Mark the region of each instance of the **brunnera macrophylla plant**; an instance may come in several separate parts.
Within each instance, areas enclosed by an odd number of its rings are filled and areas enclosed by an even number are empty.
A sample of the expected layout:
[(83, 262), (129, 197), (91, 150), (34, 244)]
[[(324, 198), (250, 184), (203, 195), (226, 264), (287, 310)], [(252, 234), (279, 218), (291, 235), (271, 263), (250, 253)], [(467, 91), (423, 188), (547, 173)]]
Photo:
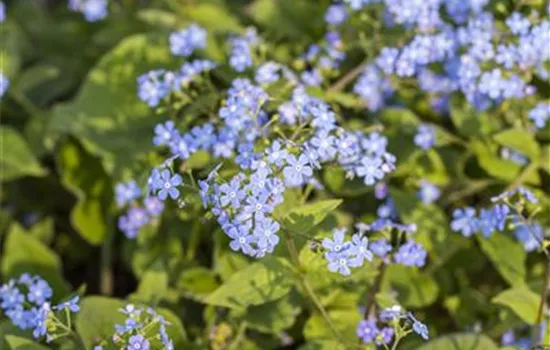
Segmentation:
[[(105, 349), (249, 348), (350, 349), (499, 349), (495, 343), (518, 348), (543, 347), (550, 341), (550, 250), (547, 188), (549, 181), (549, 101), (550, 53), (543, 43), (550, 42), (549, 6), (532, 1), (513, 3), (480, 0), (454, 1), (346, 0), (313, 4), (324, 9), (318, 34), (295, 45), (267, 30), (261, 16), (289, 7), (297, 12), (308, 2), (267, 4), (258, 0), (234, 19), (223, 11), (227, 4), (180, 4), (169, 0), (165, 8), (129, 14), (147, 23), (161, 23), (166, 66), (113, 69), (131, 75), (131, 111), (149, 111), (151, 151), (120, 173), (96, 173), (108, 179), (78, 197), (95, 200), (113, 184), (113, 207), (101, 256), (101, 278), (113, 273), (109, 263), (116, 259), (129, 266), (137, 280), (137, 289), (125, 302), (85, 298), (83, 289), (68, 296), (54, 295), (55, 281), (46, 279), (58, 265), (38, 275), (12, 272), (0, 288), (0, 344), (5, 323), (29, 334), (6, 339), (11, 348), (32, 338), (52, 348)], [(64, 10), (98, 28), (122, 12), (123, 4), (104, 0), (70, 0)], [(22, 82), (0, 69), (0, 98), (17, 102), (27, 110), (37, 109), (20, 93)], [(82, 149), (102, 158), (101, 146), (94, 148), (87, 138), (104, 132), (86, 132), (94, 121), (73, 128), (83, 131)], [(174, 231), (184, 231), (178, 217), (191, 224), (190, 237), (177, 237), (191, 247), (184, 254), (171, 239)], [(38, 242), (21, 244), (26, 247), (61, 246), (36, 233)], [(210, 22), (228, 18), (235, 30), (219, 29)], [(216, 11), (194, 17), (194, 5)], [(78, 203), (87, 216), (97, 202)], [(178, 311), (177, 318), (160, 311), (165, 304)], [(172, 20), (171, 11), (184, 13), (185, 22)], [(212, 252), (212, 260), (197, 257), (196, 250)], [(88, 79), (92, 81), (113, 76), (91, 72)], [(0, 1), (0, 23), (10, 14)], [(93, 36), (99, 42), (117, 30)], [(94, 311), (111, 312), (89, 321)], [(246, 17), (247, 28), (235, 24)], [(113, 253), (113, 243), (124, 248)], [(448, 329), (462, 333), (445, 336)], [(208, 248), (200, 232), (208, 235)], [(115, 65), (125, 64), (118, 56)]]

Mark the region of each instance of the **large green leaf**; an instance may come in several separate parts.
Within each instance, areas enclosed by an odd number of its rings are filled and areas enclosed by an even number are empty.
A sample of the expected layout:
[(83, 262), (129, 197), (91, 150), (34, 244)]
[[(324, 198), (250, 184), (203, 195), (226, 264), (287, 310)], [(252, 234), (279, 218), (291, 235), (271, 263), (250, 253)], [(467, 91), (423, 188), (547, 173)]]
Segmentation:
[(280, 0), (278, 1), (264, 0), (256, 0), (248, 9), (249, 15), (258, 23), (263, 27), (267, 29), (277, 36), (299, 40), (312, 39), (317, 38), (321, 36), (324, 25), (322, 21), (324, 8), (315, 3), (306, 1)]
[(283, 226), (293, 232), (304, 233), (308, 231), (323, 221), (327, 215), (335, 209), (341, 204), (342, 200), (338, 199), (334, 200), (326, 200), (304, 205), (304, 206), (297, 207), (286, 214), (281, 221)]
[(357, 338), (356, 331), (357, 323), (361, 320), (362, 316), (357, 308), (350, 309), (334, 309), (327, 312), (335, 331), (339, 334), (337, 338), (325, 318), (318, 312), (313, 313), (304, 326), (304, 337), (309, 341), (345, 341), (348, 345), (353, 343)]
[(526, 130), (516, 128), (503, 131), (493, 136), (494, 140), (500, 144), (511, 148), (516, 150), (527, 156), (532, 160), (538, 160), (540, 153), (540, 147), (535, 139), (534, 134)]
[[(473, 140), (470, 144), (471, 149), (475, 153), (480, 166), (490, 175), (496, 178), (510, 182), (515, 180), (521, 171), (521, 166), (509, 160), (505, 160), (498, 156), (497, 147), (495, 144), (489, 143), (485, 143), (479, 140)], [(538, 184), (540, 180), (536, 172), (532, 172), (524, 180), (533, 184)]]
[(206, 298), (204, 302), (214, 305), (237, 309), (242, 309), (252, 305), (260, 305), (270, 301), (278, 299), (287, 294), (295, 283), (294, 273), (287, 260), (280, 258), (269, 257), (248, 266), (244, 269), (232, 275), (230, 279)]
[(487, 238), (478, 236), (478, 240), (483, 251), (493, 264), (495, 268), (508, 283), (512, 286), (522, 284), (524, 283), (526, 271), (525, 268), (526, 253), (522, 246), (516, 241), (510, 237), (501, 233), (497, 233)]
[(249, 328), (265, 333), (270, 333), (277, 334), (286, 329), (290, 328), (294, 323), (298, 314), (302, 311), (296, 299), (291, 297), (292, 293), (280, 299), (265, 303), (261, 305), (248, 307), (246, 310), (237, 310), (234, 315), (245, 320)]
[(49, 348), (26, 338), (23, 338), (18, 336), (10, 335), (6, 335), (6, 340), (11, 350), (46, 350)]
[(513, 310), (515, 314), (519, 316), (524, 321), (529, 324), (533, 324), (536, 322), (538, 306), (540, 300), (538, 295), (525, 286), (519, 286), (504, 291), (502, 292), (492, 299), (492, 302), (506, 306)]
[(7, 277), (17, 277), (23, 273), (27, 273), (39, 275), (43, 278), (51, 285), (54, 290), (54, 299), (58, 300), (68, 292), (68, 288), (61, 274), (61, 263), (59, 257), (51, 249), (46, 246), (38, 239), (25, 232), (22, 227), (15, 223), (13, 223), (7, 237), (2, 254), (1, 267), (2, 274)]
[(403, 306), (414, 308), (418, 308), (427, 306), (435, 302), (439, 292), (439, 288), (433, 277), (415, 268), (408, 267), (401, 265), (390, 265), (385, 272), (381, 290), (387, 292), (392, 291), (396, 291), (396, 297)]
[(80, 234), (85, 239), (90, 243), (97, 245), (104, 241), (107, 235), (108, 226), (107, 219), (109, 204), (112, 197), (112, 187), (110, 179), (105, 173), (99, 158), (89, 155), (75, 140), (69, 140), (60, 148), (56, 158), (59, 170), (61, 174), (63, 184), (73, 192), (77, 197), (78, 201), (71, 211), (71, 221), (73, 226)]
[(137, 96), (137, 77), (152, 69), (171, 68), (175, 63), (168, 50), (166, 37), (150, 36), (139, 34), (127, 38), (103, 57), (89, 73), (85, 82), (76, 98), (70, 102), (56, 106), (49, 127), (51, 133), (71, 133), (81, 141), (87, 149), (102, 156), (106, 171), (117, 173), (123, 169), (132, 165), (136, 157), (150, 149), (154, 125), (161, 121), (146, 104), (140, 101)]
[(26, 142), (16, 130), (10, 127), (1, 126), (0, 129), (0, 147), (1, 151), (0, 162), (0, 166), (2, 170), (0, 173), (0, 181), (7, 181), (26, 176), (35, 176), (37, 177), (45, 175), (45, 171), (38, 162)]
[(429, 342), (428, 343), (417, 348), (417, 350), (498, 350), (498, 347), (491, 339), (484, 335), (471, 333), (460, 333), (456, 334), (450, 335), (440, 337)]
[(141, 301), (151, 305), (158, 304), (166, 295), (168, 291), (168, 276), (167, 272), (159, 268), (153, 268), (145, 271), (140, 280), (137, 291), (131, 295), (132, 299)]
[(205, 3), (198, 3), (187, 9), (185, 14), (200, 25), (208, 29), (226, 32), (241, 32), (243, 28), (236, 17), (231, 14), (227, 9), (220, 5)]
[[(112, 298), (97, 296), (90, 296), (83, 299), (81, 303), (81, 309), (76, 318), (76, 329), (87, 348), (92, 348), (92, 346), (99, 343), (103, 340), (110, 340), (114, 332), (114, 326), (117, 324), (123, 324), (125, 320), (125, 315), (118, 311), (127, 304), (122, 300)], [(185, 331), (179, 318), (169, 310), (160, 308), (155, 310), (165, 317), (171, 324), (167, 329), (168, 334), (174, 342), (176, 349), (186, 338)]]

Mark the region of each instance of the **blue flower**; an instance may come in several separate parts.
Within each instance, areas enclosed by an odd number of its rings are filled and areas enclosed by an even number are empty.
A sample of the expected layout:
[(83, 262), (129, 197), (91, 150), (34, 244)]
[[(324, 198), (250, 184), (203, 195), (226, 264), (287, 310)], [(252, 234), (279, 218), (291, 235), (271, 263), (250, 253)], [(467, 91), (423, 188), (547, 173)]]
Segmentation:
[(376, 320), (361, 320), (358, 325), (356, 332), (357, 336), (362, 340), (364, 344), (368, 344), (372, 343), (375, 339), (379, 331), (376, 325)]
[(531, 252), (537, 249), (541, 246), (541, 243), (544, 239), (544, 234), (542, 226), (537, 224), (523, 225), (525, 224), (518, 224), (514, 231), (515, 237), (519, 241), (523, 244), (524, 248), (527, 252)]
[(158, 198), (164, 201), (169, 195), (172, 199), (176, 199), (180, 196), (180, 192), (176, 187), (182, 184), (182, 177), (178, 174), (174, 174), (173, 177), (168, 169), (164, 169), (160, 174), (160, 177), (155, 185), (156, 188), (161, 190), (158, 193)]
[(369, 249), (369, 241), (367, 237), (362, 237), (358, 234), (354, 234), (351, 241), (351, 245), (349, 249), (349, 252), (353, 257), (351, 264), (352, 266), (357, 267), (363, 265), (364, 260), (372, 261), (373, 257), (373, 253)]
[(308, 165), (309, 161), (305, 154), (301, 154), (298, 159), (293, 155), (289, 155), (286, 159), (288, 165), (283, 170), (285, 181), (288, 185), (293, 186), (299, 186), (305, 183), (308, 178), (312, 176), (312, 168)]
[(335, 25), (339, 25), (346, 21), (348, 15), (345, 7), (341, 5), (331, 5), (327, 10), (324, 17), (325, 21), (329, 24)]
[(206, 43), (207, 35), (206, 30), (196, 24), (192, 24), (183, 30), (171, 33), (169, 37), (170, 49), (173, 55), (178, 56), (183, 56), (187, 57), (191, 55), (195, 49), (202, 49), (206, 47)]
[(470, 236), (478, 230), (478, 221), (476, 217), (476, 213), (475, 208), (467, 207), (463, 209), (455, 209), (453, 213), (453, 219), (451, 222), (451, 229), (456, 232), (460, 232), (463, 236), (468, 237)]
[(10, 84), (9, 80), (1, 71), (0, 74), (0, 99), (2, 98), (8, 89)]
[(251, 255), (254, 250), (250, 244), (256, 240), (255, 237), (249, 234), (250, 230), (250, 226), (238, 224), (236, 225), (231, 225), (223, 229), (226, 233), (232, 240), (230, 243), (230, 248), (234, 251), (241, 251), (247, 255)]
[(260, 248), (273, 247), (277, 245), (279, 241), (279, 237), (275, 234), (280, 230), (280, 225), (275, 221), (268, 218), (263, 218), (265, 219), (256, 222), (256, 226), (253, 234), (257, 237), (257, 243)]
[[(528, 116), (530, 120), (532, 120), (535, 125), (538, 129), (545, 127), (545, 126), (550, 118), (550, 103), (537, 103), (536, 107), (530, 110)], [(1, 82), (1, 77), (0, 80)], [(1, 92), (1, 87), (0, 91)]]
[(279, 167), (282, 167), (288, 156), (288, 153), (286, 149), (282, 148), (281, 143), (279, 140), (275, 140), (271, 143), (271, 147), (266, 150), (267, 159), (270, 163), (275, 165)]
[(25, 300), (25, 297), (20, 291), (13, 283), (9, 283), (1, 286), (0, 289), (0, 307), (5, 310), (13, 309), (23, 304)]
[(328, 249), (328, 253), (340, 253), (350, 248), (350, 243), (344, 241), (346, 230), (344, 229), (334, 229), (333, 232), (333, 239), (327, 238), (323, 238), (322, 244), (324, 248)]
[(148, 214), (154, 217), (157, 217), (161, 215), (164, 209), (164, 203), (156, 197), (148, 197), (144, 199), (144, 205), (146, 210)]
[(249, 48), (249, 43), (246, 39), (240, 38), (234, 38), (231, 43), (231, 54), (229, 60), (230, 65), (238, 72), (243, 72), (247, 68), (253, 65), (250, 47)]
[(116, 195), (116, 201), (118, 206), (121, 207), (127, 204), (140, 197), (141, 191), (136, 182), (132, 180), (126, 183), (121, 183), (117, 185), (115, 189)]
[(518, 35), (522, 35), (527, 33), (529, 29), (530, 25), (529, 19), (525, 18), (524, 16), (517, 12), (514, 12), (506, 19), (506, 23), (512, 33)]
[(395, 262), (402, 264), (406, 266), (414, 266), (423, 267), (427, 256), (427, 252), (418, 244), (411, 240), (404, 244), (405, 245), (400, 246), (397, 252), (394, 257)]
[(435, 129), (432, 125), (422, 124), (418, 128), (417, 133), (414, 138), (415, 144), (424, 150), (430, 149), (434, 146), (436, 137), (435, 133)]
[(387, 256), (387, 255), (392, 249), (392, 247), (390, 243), (385, 239), (380, 239), (370, 243), (370, 249), (373, 253), (379, 257), (383, 258)]
[(421, 322), (416, 319), (413, 314), (409, 312), (407, 315), (411, 320), (413, 322), (412, 327), (413, 327), (413, 331), (421, 336), (424, 340), (428, 340), (429, 338), (429, 332), (427, 326)]
[(280, 78), (278, 71), (280, 69), (280, 65), (275, 62), (270, 61), (265, 63), (258, 67), (256, 71), (255, 78), (256, 82), (260, 84), (270, 84), (279, 80)]
[(383, 163), (381, 158), (369, 156), (366, 156), (362, 158), (360, 165), (356, 167), (356, 174), (360, 177), (364, 177), (364, 183), (367, 185), (374, 185), (376, 181), (384, 177), (384, 173), (381, 168)]
[(220, 194), (220, 203), (222, 207), (224, 207), (231, 203), (232, 208), (237, 209), (239, 208), (241, 203), (246, 196), (245, 190), (241, 189), (241, 183), (239, 177), (234, 177), (229, 184), (222, 184), (219, 189), (221, 193)]
[(139, 99), (147, 103), (151, 107), (155, 107), (159, 105), (161, 100), (170, 93), (171, 87), (169, 86), (161, 79), (166, 72), (163, 70), (154, 70), (142, 75), (137, 78), (138, 88), (138, 95)]
[(91, 22), (95, 22), (103, 19), (107, 17), (108, 13), (108, 4), (107, 0), (85, 0), (82, 6), (81, 11), (87, 21)]
[(438, 187), (432, 183), (431, 183), (427, 181), (422, 181), (421, 184), (420, 190), (418, 195), (419, 197), (424, 203), (429, 204), (434, 202), (438, 199), (440, 195), (440, 191)]
[(67, 301), (57, 305), (52, 308), (55, 310), (59, 310), (68, 309), (72, 312), (75, 313), (79, 311), (80, 309), (79, 305), (80, 298), (79, 296), (75, 296)]
[(138, 335), (134, 335), (129, 338), (129, 343), (126, 349), (129, 350), (149, 350), (150, 348), (150, 343), (143, 335), (139, 334)]
[(394, 71), (395, 63), (399, 55), (399, 51), (397, 48), (385, 47), (381, 51), (377, 59), (376, 58), (376, 63), (383, 72), (388, 75), (392, 74)]
[(154, 145), (158, 146), (163, 145), (167, 145), (178, 138), (179, 132), (175, 129), (175, 125), (173, 121), (169, 120), (163, 124), (157, 124), (154, 129), (155, 135), (153, 141)]
[[(4, 22), (6, 18), (6, 7), (3, 1), (0, 1), (0, 23)], [(0, 92), (0, 98), (2, 94)]]
[(41, 279), (39, 279), (29, 286), (29, 290), (27, 295), (27, 299), (32, 302), (39, 306), (43, 304), (50, 299), (53, 293), (52, 289), (47, 282)]

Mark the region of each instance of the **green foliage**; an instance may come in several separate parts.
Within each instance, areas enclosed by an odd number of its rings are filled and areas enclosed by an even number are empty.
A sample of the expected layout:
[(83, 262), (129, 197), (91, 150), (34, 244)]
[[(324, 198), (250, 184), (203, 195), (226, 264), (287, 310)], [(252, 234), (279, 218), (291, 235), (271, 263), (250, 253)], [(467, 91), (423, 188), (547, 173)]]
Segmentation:
[(28, 339), (16, 336), (11, 335), (7, 335), (6, 340), (8, 344), (12, 350), (44, 350), (48, 349), (47, 347), (40, 345), (40, 344)]
[(538, 295), (525, 286), (519, 286), (508, 289), (502, 292), (493, 298), (491, 302), (506, 306), (513, 310), (515, 314), (528, 324), (532, 324), (536, 323), (538, 309), (540, 300)]
[(2, 156), (0, 160), (0, 165), (2, 169), (0, 176), (0, 181), (8, 181), (25, 176), (33, 176), (37, 177), (44, 176), (46, 173), (37, 160), (31, 151), (24, 138), (13, 128), (1, 126), (0, 129), (0, 139), (2, 143)]
[(276, 300), (289, 293), (292, 287), (296, 283), (293, 270), (286, 260), (279, 258), (265, 258), (258, 262), (252, 264), (231, 276), (231, 278), (223, 284), (204, 300), (207, 304), (222, 306), (235, 309), (242, 309), (252, 305), (260, 305), (270, 301)]
[(68, 133), (78, 138), (88, 151), (100, 156), (106, 171), (118, 177), (124, 169), (128, 170), (136, 158), (150, 149), (150, 135), (154, 125), (160, 121), (159, 117), (155, 117), (147, 105), (136, 99), (136, 77), (154, 68), (173, 64), (163, 36), (138, 34), (125, 39), (110, 52), (106, 54), (88, 74), (85, 82), (74, 101), (56, 106), (49, 127), (50, 133)]
[(489, 338), (481, 334), (467, 333), (460, 333), (452, 335), (440, 337), (418, 348), (418, 350), (497, 350), (498, 346)]
[(56, 293), (58, 298), (68, 292), (68, 287), (62, 276), (61, 269), (61, 263), (57, 254), (48, 247), (42, 243), (39, 239), (24, 231), (22, 227), (14, 223), (9, 230), (2, 253), (1, 270), (3, 275), (7, 277), (17, 277), (24, 272), (39, 275), (48, 281)]
[(508, 236), (501, 234), (496, 234), (486, 238), (479, 237), (478, 240), (483, 251), (493, 264), (495, 268), (509, 284), (513, 286), (524, 284), (526, 274), (525, 267), (526, 252), (518, 243)]
[(325, 219), (325, 217), (340, 205), (342, 201), (340, 200), (327, 200), (305, 205), (291, 210), (281, 219), (282, 226), (292, 232), (302, 233), (306, 233)]

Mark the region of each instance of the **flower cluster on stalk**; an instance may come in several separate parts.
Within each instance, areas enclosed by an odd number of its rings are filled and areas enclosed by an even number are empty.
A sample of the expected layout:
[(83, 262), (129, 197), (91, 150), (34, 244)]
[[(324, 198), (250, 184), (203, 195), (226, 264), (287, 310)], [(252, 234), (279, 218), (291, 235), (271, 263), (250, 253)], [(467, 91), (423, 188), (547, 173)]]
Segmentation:
[[(78, 296), (56, 305), (52, 305), (53, 290), (47, 282), (39, 276), (35, 276), (25, 273), (16, 278), (10, 279), (7, 283), (0, 286), (0, 308), (5, 316), (17, 327), (22, 330), (32, 330), (32, 333), (35, 338), (41, 338), (45, 337), (47, 342), (69, 335), (71, 331), (64, 322), (70, 322), (71, 313), (75, 313), (79, 311), (79, 298)], [(61, 321), (61, 317), (58, 313), (64, 313), (65, 321)]]

